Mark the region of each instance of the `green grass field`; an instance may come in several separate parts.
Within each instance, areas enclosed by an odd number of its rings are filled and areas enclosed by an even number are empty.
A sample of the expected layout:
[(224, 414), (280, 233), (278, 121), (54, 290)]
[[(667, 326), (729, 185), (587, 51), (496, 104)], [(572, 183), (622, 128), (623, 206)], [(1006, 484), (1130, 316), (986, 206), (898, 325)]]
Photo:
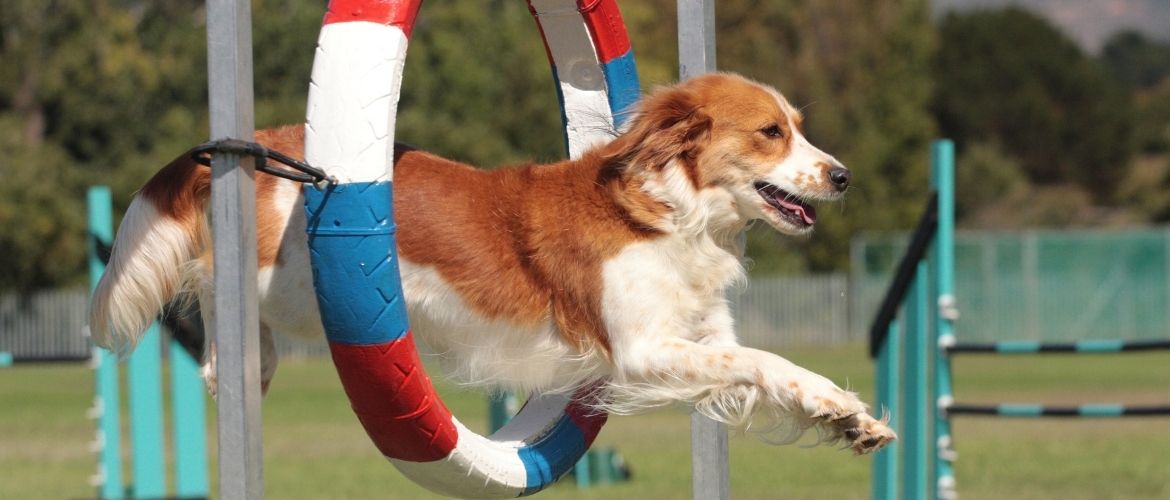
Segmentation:
[[(964, 499), (1170, 499), (1170, 417), (1120, 420), (1016, 420), (965, 418), (956, 421), (959, 492)], [(263, 406), (266, 496), (275, 499), (328, 498), (434, 498), (404, 479), (373, 449), (350, 410), (328, 360), (284, 361)], [(94, 455), (87, 449), (94, 430), (84, 415), (92, 399), (92, 375), (86, 367), (40, 365), (0, 369), (0, 499), (54, 499), (93, 496), (86, 480), (94, 470)], [(1141, 354), (1122, 356), (1033, 357), (964, 357), (956, 363), (957, 397), (962, 401), (1071, 403), (1108, 402), (1154, 403), (1170, 401), (1170, 354)], [(731, 438), (732, 497), (738, 499), (777, 498), (846, 499), (868, 497), (871, 459), (833, 448), (765, 445), (748, 436)], [(681, 410), (665, 410), (637, 417), (612, 417), (596, 443), (617, 448), (633, 469), (634, 479), (629, 483), (580, 491), (566, 481), (539, 496), (543, 498), (690, 498), (689, 418)], [(872, 398), (872, 367), (859, 345), (848, 349), (790, 352), (786, 356)], [(484, 396), (447, 386), (441, 389), (449, 406), (470, 428), (485, 431), (486, 405)], [(214, 454), (214, 428), (209, 443)]]

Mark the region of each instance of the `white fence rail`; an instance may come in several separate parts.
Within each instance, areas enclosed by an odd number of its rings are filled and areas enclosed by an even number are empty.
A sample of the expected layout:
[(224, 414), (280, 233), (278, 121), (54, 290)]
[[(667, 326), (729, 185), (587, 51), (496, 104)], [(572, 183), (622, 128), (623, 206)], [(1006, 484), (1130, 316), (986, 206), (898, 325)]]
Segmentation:
[(861, 337), (859, 332), (850, 332), (849, 303), (850, 299), (848, 274), (843, 273), (755, 278), (743, 293), (732, 298), (737, 330), (741, 344), (772, 351), (801, 346), (836, 346)]
[(7, 294), (0, 296), (0, 352), (8, 352), (17, 358), (46, 358), (87, 356), (89, 352), (88, 342), (81, 332), (87, 312), (88, 292), (82, 288), (35, 292), (27, 294)]
[[(741, 344), (767, 350), (780, 350), (793, 347), (835, 346), (862, 338), (862, 330), (850, 327), (850, 304), (849, 279), (845, 273), (756, 278), (744, 289), (733, 292), (733, 309)], [(83, 288), (35, 292), (30, 294), (0, 294), (0, 352), (9, 352), (19, 358), (29, 358), (85, 356), (89, 352), (88, 342), (81, 332), (86, 320), (88, 294)], [(282, 359), (329, 356), (325, 341), (301, 341), (277, 335), (278, 350)]]

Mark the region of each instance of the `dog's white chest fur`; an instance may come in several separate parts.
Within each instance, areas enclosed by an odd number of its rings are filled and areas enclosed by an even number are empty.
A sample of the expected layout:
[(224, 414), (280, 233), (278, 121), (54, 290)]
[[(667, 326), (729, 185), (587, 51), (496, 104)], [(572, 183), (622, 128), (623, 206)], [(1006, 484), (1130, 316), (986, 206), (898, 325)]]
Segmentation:
[(400, 271), (412, 329), (440, 358), (446, 373), (461, 382), (479, 386), (500, 386), (522, 390), (571, 390), (582, 380), (607, 376), (608, 371), (603, 352), (581, 353), (563, 341), (551, 318), (536, 325), (519, 325), (488, 319), (473, 310), (435, 269), (402, 259)]
[(744, 278), (739, 249), (732, 238), (720, 243), (707, 232), (692, 234), (677, 232), (663, 237), (630, 245), (603, 266), (603, 285), (602, 308), (607, 330), (619, 334), (611, 335), (615, 363), (635, 372), (653, 354), (654, 346), (659, 345), (667, 338), (677, 338), (712, 345), (734, 345), (735, 337), (727, 294), (730, 288)]

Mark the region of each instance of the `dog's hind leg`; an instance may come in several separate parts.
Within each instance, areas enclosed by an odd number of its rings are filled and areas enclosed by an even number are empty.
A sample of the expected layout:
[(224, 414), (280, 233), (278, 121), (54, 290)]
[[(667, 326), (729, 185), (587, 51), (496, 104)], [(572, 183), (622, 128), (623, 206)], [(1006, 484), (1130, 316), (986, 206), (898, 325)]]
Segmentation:
[(200, 374), (204, 381), (208, 391), (214, 399), (217, 395), (217, 380), (216, 349), (215, 345), (216, 337), (214, 329), (214, 318), (212, 288), (208, 277), (199, 289), (198, 298), (199, 309), (204, 328), (205, 341)]
[[(199, 300), (201, 316), (204, 324), (205, 336), (203, 362), (200, 369), (200, 373), (210, 394), (214, 397), (217, 395), (217, 361), (215, 335), (212, 326), (214, 322), (214, 314), (211, 293), (206, 289), (201, 289)], [(262, 393), (266, 395), (271, 381), (274, 376), (278, 363), (278, 356), (272, 331), (266, 324), (260, 323), (259, 327), (260, 357), (260, 381)]]
[(262, 322), (259, 327), (260, 353), (261, 359), (260, 376), (262, 395), (266, 395), (268, 391), (270, 383), (274, 376), (278, 363), (278, 354), (276, 348), (273, 334), (270, 327)]

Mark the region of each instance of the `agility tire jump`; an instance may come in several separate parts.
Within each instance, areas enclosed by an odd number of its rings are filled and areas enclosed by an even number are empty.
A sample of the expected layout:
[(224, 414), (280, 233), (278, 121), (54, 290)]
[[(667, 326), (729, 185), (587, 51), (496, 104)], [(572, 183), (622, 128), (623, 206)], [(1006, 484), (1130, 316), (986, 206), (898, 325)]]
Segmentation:
[[(377, 448), (407, 477), (434, 492), (463, 497), (516, 497), (538, 492), (569, 471), (596, 437), (607, 416), (585, 406), (586, 388), (573, 396), (543, 395), (532, 398), (509, 424), (488, 438), (475, 434), (455, 419), (439, 398), (423, 368), (408, 325), (397, 260), (391, 195), (395, 121), (407, 46), (421, 0), (331, 0), (320, 33), (308, 99), (305, 153), (307, 161), (322, 168), (338, 182), (325, 190), (306, 184), (304, 193), (314, 285), (334, 362), (354, 411)], [(529, 7), (543, 36), (558, 92), (570, 156), (576, 156), (593, 143), (609, 139), (606, 132), (621, 124), (622, 112), (637, 99), (639, 89), (632, 52), (617, 5), (613, 0), (529, 0)]]

